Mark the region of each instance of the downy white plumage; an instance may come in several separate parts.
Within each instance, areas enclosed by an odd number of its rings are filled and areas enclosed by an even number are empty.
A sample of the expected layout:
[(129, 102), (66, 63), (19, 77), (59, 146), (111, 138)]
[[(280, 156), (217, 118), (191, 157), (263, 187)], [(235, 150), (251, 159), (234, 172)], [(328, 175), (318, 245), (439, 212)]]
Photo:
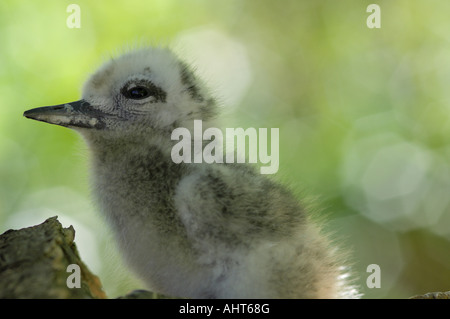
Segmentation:
[(113, 229), (120, 248), (130, 266), (153, 291), (174, 296), (194, 298), (333, 298), (357, 296), (357, 291), (345, 282), (338, 252), (310, 219), (306, 211), (288, 189), (255, 171), (247, 164), (175, 164), (171, 159), (171, 150), (175, 142), (171, 140), (171, 132), (178, 127), (192, 128), (194, 120), (203, 120), (203, 130), (213, 125), (217, 115), (216, 103), (206, 87), (195, 75), (191, 69), (167, 48), (144, 48), (125, 54), (106, 63), (87, 80), (83, 90), (82, 100), (61, 105), (32, 109), (24, 113), (25, 117), (75, 129), (86, 139), (92, 156), (92, 182), (98, 206)]

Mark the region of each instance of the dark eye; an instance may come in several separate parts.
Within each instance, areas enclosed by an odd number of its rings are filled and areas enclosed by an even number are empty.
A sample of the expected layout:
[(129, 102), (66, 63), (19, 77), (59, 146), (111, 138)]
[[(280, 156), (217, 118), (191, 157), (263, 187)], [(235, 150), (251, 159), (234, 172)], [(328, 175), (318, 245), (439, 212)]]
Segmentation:
[(155, 85), (149, 81), (130, 81), (121, 88), (120, 92), (124, 97), (128, 99), (139, 100), (143, 100), (147, 98), (152, 97), (152, 99), (149, 99), (148, 103), (156, 103), (160, 102), (165, 103), (166, 101), (166, 92), (159, 87)]
[(150, 96), (150, 91), (145, 87), (141, 86), (138, 86), (131, 88), (123, 92), (125, 97), (132, 99), (138, 100), (146, 98), (149, 96)]

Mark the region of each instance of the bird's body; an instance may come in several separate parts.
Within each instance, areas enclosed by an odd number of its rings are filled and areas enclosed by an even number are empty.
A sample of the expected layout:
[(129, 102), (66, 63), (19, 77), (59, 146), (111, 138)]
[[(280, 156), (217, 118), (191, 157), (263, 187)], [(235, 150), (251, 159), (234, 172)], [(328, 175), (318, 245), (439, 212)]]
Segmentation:
[(255, 171), (246, 164), (173, 163), (171, 150), (175, 142), (171, 140), (171, 132), (178, 127), (192, 128), (194, 120), (202, 119), (205, 129), (213, 125), (217, 113), (214, 100), (208, 91), (189, 68), (167, 49), (151, 48), (128, 53), (106, 64), (90, 78), (84, 86), (83, 101), (27, 111), (24, 116), (77, 129), (86, 139), (92, 154), (92, 182), (98, 205), (113, 229), (120, 247), (131, 268), (145, 281), (151, 290), (169, 295), (193, 298), (328, 298), (351, 297), (354, 292), (343, 280), (337, 254), (307, 215), (296, 199), (287, 189)]

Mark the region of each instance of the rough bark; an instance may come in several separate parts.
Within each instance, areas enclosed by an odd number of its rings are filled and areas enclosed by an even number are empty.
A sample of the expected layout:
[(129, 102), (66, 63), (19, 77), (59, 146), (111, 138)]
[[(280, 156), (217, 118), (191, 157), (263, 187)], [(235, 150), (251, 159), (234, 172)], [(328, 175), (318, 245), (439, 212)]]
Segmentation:
[[(98, 277), (92, 274), (80, 258), (74, 241), (75, 233), (73, 227), (63, 228), (55, 216), (36, 226), (17, 230), (8, 230), (0, 236), (0, 298), (106, 298)], [(81, 288), (69, 288), (66, 281), (72, 272), (67, 272), (67, 268), (71, 263), (80, 266), (81, 280)]]
[[(90, 272), (86, 265), (81, 260), (74, 241), (75, 231), (72, 226), (64, 229), (56, 217), (48, 218), (44, 223), (35, 226), (16, 230), (9, 230), (0, 235), (0, 298), (58, 298), (63, 299), (88, 298), (103, 299), (107, 297), (103, 290), (99, 278)], [(119, 299), (149, 299), (172, 298), (143, 290), (135, 290)], [(67, 283), (69, 277), (72, 273), (67, 271), (67, 267), (72, 264), (78, 265), (80, 269), (80, 288), (69, 288)], [(448, 292), (437, 292), (411, 297), (413, 299), (450, 299), (450, 291)]]
[(448, 292), (433, 292), (427, 293), (423, 295), (419, 295), (411, 297), (410, 299), (450, 299), (450, 291), (446, 291)]

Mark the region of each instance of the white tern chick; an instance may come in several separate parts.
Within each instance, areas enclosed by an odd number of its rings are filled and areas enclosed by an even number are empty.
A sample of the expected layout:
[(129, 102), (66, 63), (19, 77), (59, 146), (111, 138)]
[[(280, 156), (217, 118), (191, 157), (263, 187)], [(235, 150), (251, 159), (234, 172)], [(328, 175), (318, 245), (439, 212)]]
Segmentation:
[(172, 131), (179, 126), (192, 130), (194, 120), (203, 120), (203, 130), (212, 126), (217, 113), (215, 100), (189, 67), (167, 48), (141, 48), (107, 62), (85, 82), (81, 101), (34, 109), (24, 112), (25, 117), (75, 129), (86, 139), (92, 156), (92, 174), (94, 193), (100, 209), (113, 229), (120, 248), (130, 266), (153, 291), (173, 296), (193, 298), (328, 298), (351, 297), (354, 291), (343, 279), (338, 255), (308, 216), (297, 200), (287, 189), (255, 171), (247, 164), (173, 163), (170, 153), (175, 142), (171, 138)]

